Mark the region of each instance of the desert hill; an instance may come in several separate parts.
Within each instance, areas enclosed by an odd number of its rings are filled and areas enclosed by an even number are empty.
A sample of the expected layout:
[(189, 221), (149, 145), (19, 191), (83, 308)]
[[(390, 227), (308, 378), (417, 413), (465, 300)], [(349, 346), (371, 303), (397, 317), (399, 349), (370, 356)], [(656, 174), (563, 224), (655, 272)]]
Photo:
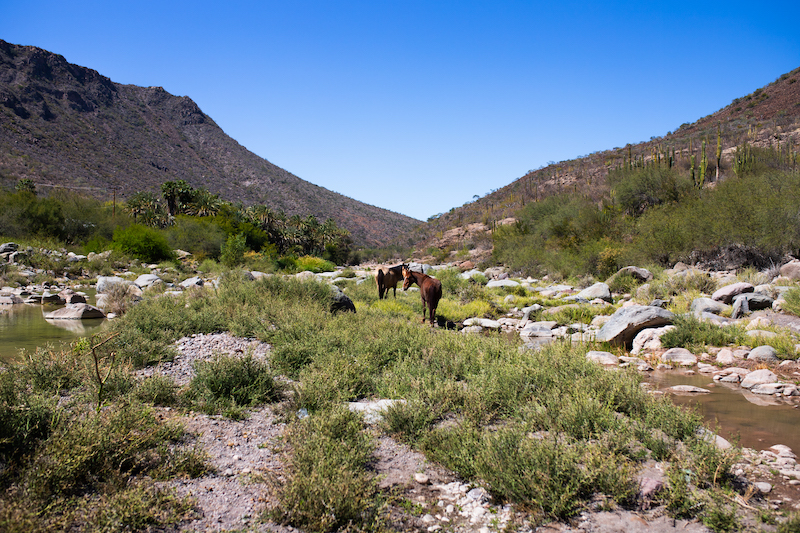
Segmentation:
[(35, 47), (14, 45), (0, 40), (0, 187), (12, 187), (20, 179), (31, 179), (45, 195), (49, 187), (65, 187), (77, 189), (101, 198), (122, 200), (139, 190), (160, 193), (161, 183), (182, 179), (195, 188), (202, 187), (228, 201), (264, 205), (285, 211), (287, 215), (314, 215), (321, 220), (329, 218), (350, 231), (356, 244), (377, 246), (419, 224), (415, 219), (357, 201), (308, 182), (254, 154), (231, 138), (188, 97), (171, 95), (162, 88), (118, 84), (94, 70), (68, 63), (64, 57)]
[(646, 142), (603, 150), (575, 159), (556, 163), (530, 171), (523, 176), (483, 197), (431, 219), (415, 229), (416, 246), (415, 257), (421, 257), (434, 247), (443, 250), (465, 240), (447, 237), (471, 233), (470, 241), (480, 240), (485, 249), (489, 237), (479, 238), (474, 228), (481, 224), (487, 229), (513, 218), (520, 209), (529, 203), (553, 194), (569, 191), (579, 192), (598, 199), (607, 191), (606, 179), (610, 170), (630, 160), (647, 160), (675, 153), (676, 164), (688, 171), (691, 154), (695, 154), (699, 161), (702, 142), (706, 140), (706, 152), (711, 164), (706, 186), (713, 186), (717, 178), (715, 155), (718, 127), (722, 145), (722, 157), (719, 176), (720, 181), (733, 175), (731, 161), (735, 148), (746, 143), (755, 146), (780, 146), (785, 150), (797, 151), (800, 146), (800, 67), (769, 84), (735, 100), (727, 106), (690, 124), (685, 124), (661, 137), (654, 137)]

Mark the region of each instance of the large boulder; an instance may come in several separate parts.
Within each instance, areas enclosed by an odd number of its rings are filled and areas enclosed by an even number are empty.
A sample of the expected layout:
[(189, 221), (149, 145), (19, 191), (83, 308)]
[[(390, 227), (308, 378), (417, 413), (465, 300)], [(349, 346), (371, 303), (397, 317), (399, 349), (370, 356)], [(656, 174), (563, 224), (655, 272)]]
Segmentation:
[(164, 283), (159, 276), (155, 274), (143, 274), (138, 277), (134, 283), (140, 288), (144, 289), (158, 283)]
[(4, 294), (0, 294), (0, 305), (12, 305), (17, 304), (24, 303), (24, 300), (16, 294), (6, 293), (2, 293)]
[(613, 354), (609, 352), (603, 351), (590, 351), (586, 353), (586, 358), (589, 360), (605, 366), (614, 366), (619, 364), (619, 358)]
[(591, 301), (595, 299), (600, 299), (609, 302), (613, 301), (610, 289), (606, 283), (599, 282), (579, 292), (575, 297), (579, 299), (584, 299), (588, 301)]
[(672, 324), (675, 317), (673, 313), (660, 307), (650, 306), (634, 305), (618, 309), (597, 333), (596, 340), (600, 342), (608, 342), (614, 345), (623, 345), (627, 347), (631, 345), (634, 337), (643, 329), (651, 327), (659, 327)]
[(336, 313), (342, 311), (355, 313), (356, 309), (352, 301), (341, 289), (341, 288), (335, 285), (331, 285), (332, 295), (331, 312)]
[(108, 292), (113, 285), (119, 284), (132, 285), (132, 282), (123, 278), (116, 276), (98, 276), (96, 286), (96, 292), (100, 294)]
[(700, 297), (693, 300), (689, 310), (694, 314), (700, 316), (704, 313), (711, 313), (717, 315), (721, 314), (726, 311), (730, 311), (731, 307), (719, 300), (704, 297)]
[(777, 375), (768, 369), (761, 369), (748, 373), (739, 385), (743, 388), (749, 389), (757, 385), (769, 383), (774, 383), (778, 381)]
[(79, 320), (86, 319), (105, 318), (105, 313), (100, 309), (85, 303), (77, 303), (73, 304), (68, 304), (64, 307), (50, 313), (45, 314), (44, 319), (60, 319)]
[(66, 288), (58, 293), (60, 300), (67, 304), (86, 303), (86, 299), (83, 294), (77, 293), (73, 290), (68, 288)]
[(670, 325), (657, 328), (647, 328), (640, 331), (633, 339), (631, 353), (635, 355), (641, 354), (643, 352), (654, 352), (662, 348), (661, 337), (667, 332), (675, 328), (675, 326)]
[(197, 276), (193, 276), (182, 281), (179, 285), (185, 289), (192, 287), (199, 287), (204, 285), (203, 279)]
[(779, 360), (777, 356), (777, 351), (771, 346), (767, 345), (763, 345), (757, 347), (750, 351), (747, 357), (748, 360), (762, 361), (767, 362), (776, 362)]
[(493, 280), (488, 282), (486, 286), (487, 288), (506, 287), (512, 288), (521, 285), (517, 282), (512, 280), (506, 279), (501, 280)]
[(609, 280), (609, 281), (620, 275), (628, 274), (639, 281), (644, 282), (650, 281), (653, 279), (653, 275), (648, 269), (632, 266), (626, 266), (613, 275)]
[(795, 259), (781, 266), (780, 271), (780, 275), (787, 278), (797, 280), (795, 279), (800, 279), (800, 260)]
[(747, 301), (747, 307), (751, 311), (766, 309), (771, 309), (774, 299), (766, 294), (753, 292), (755, 293), (746, 293), (736, 296), (733, 300), (734, 304), (741, 300)]
[(669, 364), (676, 364), (682, 366), (694, 366), (697, 362), (697, 357), (685, 348), (676, 347), (668, 350), (661, 356), (662, 362)]
[(13, 252), (18, 250), (19, 246), (17, 243), (12, 242), (8, 242), (6, 243), (0, 244), (0, 254)]
[(752, 284), (744, 282), (738, 282), (723, 287), (719, 289), (712, 294), (712, 300), (720, 301), (726, 304), (731, 304), (734, 298), (739, 295), (745, 293), (750, 293), (754, 292), (755, 288)]

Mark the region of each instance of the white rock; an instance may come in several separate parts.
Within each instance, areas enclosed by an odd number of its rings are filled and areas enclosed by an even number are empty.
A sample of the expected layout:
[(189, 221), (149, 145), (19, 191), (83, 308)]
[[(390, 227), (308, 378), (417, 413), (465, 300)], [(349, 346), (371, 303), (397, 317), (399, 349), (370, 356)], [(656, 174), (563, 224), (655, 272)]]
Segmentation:
[(669, 388), (674, 392), (687, 393), (710, 393), (711, 391), (706, 389), (689, 385), (676, 385)]
[(741, 387), (744, 388), (749, 389), (757, 385), (768, 383), (774, 383), (777, 381), (777, 377), (774, 373), (767, 369), (761, 369), (748, 373), (741, 382)]
[(675, 363), (682, 366), (694, 366), (697, 362), (697, 357), (688, 350), (684, 348), (673, 348), (661, 355), (662, 361), (666, 363)]

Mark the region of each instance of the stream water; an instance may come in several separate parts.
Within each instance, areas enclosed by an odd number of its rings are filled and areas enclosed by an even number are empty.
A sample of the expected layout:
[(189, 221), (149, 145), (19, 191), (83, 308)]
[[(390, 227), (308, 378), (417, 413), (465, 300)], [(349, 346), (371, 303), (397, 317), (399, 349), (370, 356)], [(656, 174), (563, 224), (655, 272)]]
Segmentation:
[(64, 306), (30, 304), (0, 305), (0, 361), (19, 360), (21, 348), (31, 352), (40, 346), (44, 346), (48, 344), (57, 345), (61, 342), (70, 342), (78, 338), (98, 332), (104, 327), (106, 319), (78, 320), (46, 320), (43, 315)]
[(711, 430), (717, 428), (718, 434), (732, 442), (738, 441), (739, 445), (757, 450), (762, 450), (776, 444), (786, 445), (796, 452), (800, 451), (800, 409), (794, 401), (782, 401), (771, 396), (754, 394), (742, 389), (737, 385), (714, 382), (711, 375), (689, 374), (678, 371), (657, 371), (649, 374), (645, 381), (652, 383), (660, 390), (676, 385), (691, 385), (709, 390), (712, 393), (690, 394), (669, 394), (676, 404), (698, 408)]

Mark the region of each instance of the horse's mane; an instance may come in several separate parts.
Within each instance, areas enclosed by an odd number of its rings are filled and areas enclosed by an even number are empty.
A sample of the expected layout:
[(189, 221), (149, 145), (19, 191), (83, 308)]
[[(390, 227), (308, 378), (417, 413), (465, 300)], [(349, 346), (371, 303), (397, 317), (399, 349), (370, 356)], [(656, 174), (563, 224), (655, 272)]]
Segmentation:
[(388, 271), (391, 271), (396, 273), (402, 275), (402, 271), (403, 267), (408, 266), (404, 264), (399, 264), (399, 265), (388, 267), (387, 268)]

